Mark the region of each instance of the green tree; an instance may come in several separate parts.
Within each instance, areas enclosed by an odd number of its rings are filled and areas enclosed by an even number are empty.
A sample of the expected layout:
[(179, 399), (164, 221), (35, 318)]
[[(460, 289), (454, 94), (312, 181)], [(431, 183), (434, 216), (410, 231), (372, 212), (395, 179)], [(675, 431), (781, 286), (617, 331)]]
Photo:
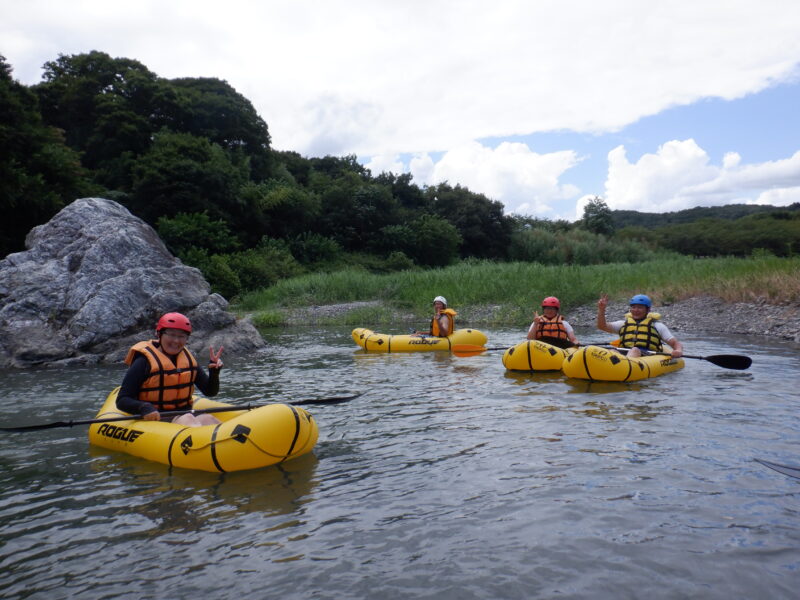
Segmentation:
[(453, 263), (457, 258), (462, 239), (457, 230), (453, 225), (444, 219), (434, 215), (424, 214), (407, 224), (390, 225), (383, 227), (373, 242), (373, 249), (385, 254), (400, 252), (412, 259), (417, 264), (423, 266), (445, 266)]
[(298, 185), (305, 186), (309, 185), (312, 166), (310, 160), (302, 157), (299, 153), (291, 151), (273, 151), (273, 158), (276, 163), (284, 165)]
[(241, 168), (234, 166), (223, 149), (205, 139), (186, 134), (164, 132), (156, 136), (151, 149), (136, 161), (133, 171), (133, 192), (129, 202), (131, 210), (149, 223), (155, 224), (160, 217), (173, 217), (180, 213), (199, 213), (206, 212), (211, 220), (226, 220), (234, 232), (247, 221), (248, 215), (243, 213), (238, 194), (246, 178)]
[(212, 254), (217, 253), (226, 253), (237, 250), (240, 245), (239, 240), (231, 233), (227, 223), (221, 220), (211, 220), (206, 212), (192, 214), (180, 213), (171, 218), (163, 216), (158, 219), (156, 228), (159, 235), (172, 253), (182, 258), (193, 248), (200, 248)]
[(256, 231), (253, 226), (257, 226), (258, 239), (264, 235), (275, 238), (292, 238), (312, 228), (321, 211), (321, 201), (317, 194), (301, 187), (273, 180), (263, 183), (246, 182), (240, 191), (240, 201), (245, 205), (253, 220), (247, 227), (251, 234)]
[(312, 173), (312, 190), (318, 190), (321, 201), (321, 214), (316, 232), (336, 240), (344, 249), (352, 251), (363, 251), (368, 249), (371, 242), (382, 228), (398, 221), (397, 204), (387, 187), (369, 182), (352, 170), (342, 170), (340, 176), (334, 178), (326, 173)]
[(83, 153), (83, 165), (92, 171), (97, 181), (110, 188), (128, 191), (131, 185), (131, 174), (136, 158), (148, 151), (156, 132), (166, 129), (206, 138), (225, 150), (233, 163), (248, 169), (248, 176), (257, 181), (265, 180), (271, 173), (270, 137), (266, 123), (258, 115), (250, 102), (224, 81), (212, 78), (186, 78), (167, 80), (160, 78), (137, 61), (125, 58), (113, 58), (102, 52), (94, 51), (87, 54), (64, 56), (45, 64), (44, 81), (34, 88), (40, 99), (45, 122), (65, 130), (67, 145)]
[(375, 182), (380, 185), (388, 186), (392, 195), (400, 206), (408, 211), (418, 212), (429, 209), (429, 200), (425, 195), (422, 189), (412, 182), (412, 177), (409, 173), (398, 175), (391, 173), (382, 173), (375, 178)]
[(267, 125), (249, 101), (225, 81), (214, 78), (179, 78), (168, 81), (177, 93), (177, 101), (170, 116), (172, 121), (170, 128), (204, 138), (233, 153), (240, 152), (249, 165), (251, 179), (258, 182), (267, 179), (271, 172), (270, 136)]
[(312, 169), (317, 173), (326, 175), (331, 178), (339, 178), (343, 176), (347, 173), (352, 173), (364, 179), (369, 178), (369, 171), (358, 162), (356, 155), (347, 155), (343, 157), (336, 157), (329, 155), (324, 156), (326, 157), (310, 159)]
[(513, 220), (504, 215), (502, 203), (490, 200), (482, 194), (478, 194), (458, 185), (452, 187), (445, 182), (437, 186), (426, 188), (426, 194), (430, 200), (433, 212), (450, 222), (455, 227), (462, 238), (460, 253), (462, 257), (470, 257), (497, 259), (506, 259), (513, 225)]
[(86, 179), (77, 154), (66, 146), (58, 130), (45, 124), (41, 117), (36, 96), (27, 88), (13, 79), (11, 66), (0, 55), (0, 129), (0, 209), (4, 217), (0, 226), (0, 256), (23, 249), (25, 237), (31, 228), (47, 221), (66, 204), (81, 196), (90, 195), (94, 190)]
[[(148, 148), (153, 133), (165, 125), (166, 121), (157, 117), (161, 114), (153, 105), (166, 94), (157, 76), (138, 61), (124, 58), (112, 58), (103, 52), (93, 51), (87, 54), (62, 55), (56, 60), (44, 64), (43, 82), (33, 87), (40, 100), (43, 117), (47, 123), (64, 130), (68, 146), (83, 153), (83, 165), (91, 170), (101, 169), (106, 162), (116, 160), (124, 153), (140, 154)], [(120, 167), (108, 169), (119, 176)]]
[(596, 234), (611, 235), (614, 231), (613, 221), (611, 211), (605, 202), (599, 197), (596, 196), (590, 200), (584, 208), (583, 216), (581, 222), (581, 226), (588, 231)]

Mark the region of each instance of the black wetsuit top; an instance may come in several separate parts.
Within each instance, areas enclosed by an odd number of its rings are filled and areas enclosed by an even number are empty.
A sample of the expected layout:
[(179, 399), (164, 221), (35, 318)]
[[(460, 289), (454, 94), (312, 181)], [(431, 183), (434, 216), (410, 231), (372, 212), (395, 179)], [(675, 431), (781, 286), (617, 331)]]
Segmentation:
[[(149, 362), (145, 356), (138, 354), (125, 375), (116, 402), (117, 408), (127, 413), (145, 415), (156, 410), (152, 403), (140, 401), (138, 395), (143, 383), (150, 376), (150, 367)], [(211, 397), (216, 395), (219, 390), (219, 369), (209, 369), (209, 374), (198, 364), (196, 381), (192, 382), (203, 395)]]

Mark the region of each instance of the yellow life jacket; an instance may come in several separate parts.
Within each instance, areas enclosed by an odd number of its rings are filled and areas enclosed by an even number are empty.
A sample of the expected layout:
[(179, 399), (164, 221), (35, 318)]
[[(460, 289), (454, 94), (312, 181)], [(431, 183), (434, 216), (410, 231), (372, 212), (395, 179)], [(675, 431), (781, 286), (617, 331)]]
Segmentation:
[(662, 316), (658, 313), (648, 313), (646, 317), (639, 321), (634, 320), (631, 313), (627, 313), (625, 322), (619, 331), (620, 343), (620, 347), (630, 348), (635, 347), (643, 348), (655, 352), (663, 352), (662, 340), (655, 327), (655, 322)]
[(188, 349), (183, 348), (177, 357), (177, 364), (156, 345), (156, 339), (135, 344), (128, 352), (125, 359), (125, 364), (131, 365), (137, 354), (141, 354), (147, 358), (150, 366), (150, 375), (143, 383), (139, 391), (138, 400), (153, 404), (159, 412), (166, 411), (182, 410), (191, 408), (194, 385), (197, 375), (198, 363)]
[[(453, 333), (455, 329), (455, 321), (454, 317), (458, 313), (452, 309), (447, 308), (441, 311), (439, 316), (444, 315), (448, 318), (449, 324), (449, 331), (448, 335)], [(431, 335), (433, 336), (440, 337), (440, 330), (438, 320), (436, 316), (431, 320)]]
[(567, 331), (563, 324), (563, 318), (559, 313), (551, 320), (543, 316), (540, 318), (545, 321), (537, 324), (537, 329), (540, 338), (548, 338), (553, 339), (568, 340), (569, 338)]

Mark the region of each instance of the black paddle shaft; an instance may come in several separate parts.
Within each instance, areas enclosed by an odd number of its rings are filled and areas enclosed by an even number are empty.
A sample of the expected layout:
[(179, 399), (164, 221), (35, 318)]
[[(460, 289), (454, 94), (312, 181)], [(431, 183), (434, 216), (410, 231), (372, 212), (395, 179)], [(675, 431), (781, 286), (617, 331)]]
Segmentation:
[[(11, 432), (17, 432), (32, 431), (55, 428), (63, 428), (89, 424), (136, 420), (142, 420), (141, 416), (128, 415), (124, 416), (86, 420), (60, 421), (42, 424), (16, 427), (0, 428), (0, 431)], [(159, 414), (164, 417), (173, 417), (188, 414), (205, 414), (236, 411), (248, 411), (267, 405), (254, 405), (248, 404), (204, 409), (193, 409), (181, 411), (164, 411)], [(345, 402), (361, 396), (363, 392), (355, 395), (303, 400), (287, 403), (293, 405), (334, 404)]]

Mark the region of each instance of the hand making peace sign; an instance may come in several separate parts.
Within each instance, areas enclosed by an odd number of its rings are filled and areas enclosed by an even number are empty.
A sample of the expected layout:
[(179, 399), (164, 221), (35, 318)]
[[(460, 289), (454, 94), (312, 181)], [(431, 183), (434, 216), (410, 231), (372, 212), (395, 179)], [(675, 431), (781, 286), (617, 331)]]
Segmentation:
[(210, 346), (210, 354), (209, 369), (221, 369), (223, 366), (223, 362), (221, 359), (221, 355), (224, 347), (220, 346), (218, 351), (215, 353), (213, 346)]

